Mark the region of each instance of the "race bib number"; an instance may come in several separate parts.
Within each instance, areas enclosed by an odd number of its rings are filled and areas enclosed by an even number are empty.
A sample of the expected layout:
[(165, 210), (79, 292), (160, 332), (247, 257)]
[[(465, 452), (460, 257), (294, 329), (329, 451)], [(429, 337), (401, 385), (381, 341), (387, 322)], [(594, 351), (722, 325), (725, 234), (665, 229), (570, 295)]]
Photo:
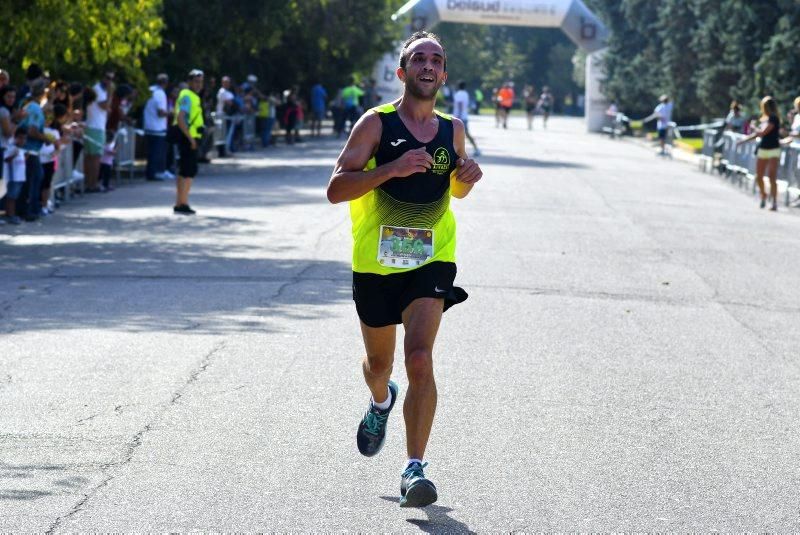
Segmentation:
[(380, 226), (380, 238), (378, 254), (378, 262), (386, 267), (411, 268), (421, 265), (434, 256), (434, 234), (432, 229), (420, 229), (404, 227)]

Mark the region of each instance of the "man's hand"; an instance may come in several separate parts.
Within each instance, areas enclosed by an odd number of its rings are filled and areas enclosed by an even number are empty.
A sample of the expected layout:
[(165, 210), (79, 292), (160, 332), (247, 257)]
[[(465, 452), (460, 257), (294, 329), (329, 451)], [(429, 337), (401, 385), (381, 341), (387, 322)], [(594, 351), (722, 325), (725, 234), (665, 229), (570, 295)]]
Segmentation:
[(392, 163), (393, 167), (392, 175), (396, 177), (406, 177), (416, 173), (420, 173), (425, 172), (432, 167), (433, 161), (433, 157), (428, 153), (424, 147), (408, 151)]
[(190, 142), (192, 150), (196, 150), (197, 149), (197, 145), (196, 141), (194, 137), (190, 137)]
[(459, 158), (457, 162), (456, 177), (456, 181), (471, 185), (474, 184), (482, 178), (482, 172), (476, 161), (472, 159)]

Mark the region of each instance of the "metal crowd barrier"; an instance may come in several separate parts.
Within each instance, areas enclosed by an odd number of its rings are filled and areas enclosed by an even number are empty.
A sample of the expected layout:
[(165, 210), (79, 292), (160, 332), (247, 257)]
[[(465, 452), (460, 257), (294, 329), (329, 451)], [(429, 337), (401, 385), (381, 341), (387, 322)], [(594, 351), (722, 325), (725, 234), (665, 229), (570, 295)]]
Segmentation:
[(51, 200), (54, 199), (57, 191), (63, 191), (62, 200), (65, 201), (72, 198), (76, 193), (82, 195), (84, 191), (83, 156), (83, 151), (75, 162), (73, 142), (72, 138), (68, 137), (69, 142), (62, 146), (56, 163), (56, 167), (51, 190)]
[[(725, 131), (719, 144), (711, 144), (712, 147), (720, 146), (718, 166), (713, 165), (714, 153), (710, 154), (713, 162), (707, 172), (715, 167), (732, 181), (742, 187), (749, 187), (754, 192), (756, 188), (755, 180), (757, 156), (756, 152), (757, 142), (753, 141), (739, 145), (738, 141), (744, 138), (743, 134)], [(800, 198), (800, 143), (795, 141), (789, 146), (782, 147), (777, 174), (777, 179), (779, 190), (784, 192), (786, 206)], [(706, 138), (704, 134), (704, 158), (706, 155)]]
[(715, 148), (718, 131), (714, 129), (707, 129), (703, 131), (703, 143), (699, 162), (701, 171), (706, 172), (710, 172), (714, 165)]
[(217, 115), (214, 111), (211, 114), (213, 128), (212, 133), (213, 146), (217, 147), (226, 145), (227, 133), (227, 121), (225, 121), (225, 115)]
[(254, 145), (256, 137), (256, 119), (254, 114), (245, 114), (243, 117), (243, 142), (247, 150), (251, 150)]
[(130, 126), (119, 128), (115, 135), (115, 147), (116, 149), (114, 161), (114, 165), (116, 176), (116, 181), (119, 183), (121, 173), (124, 169), (128, 171), (128, 182), (132, 182), (134, 174), (135, 160), (136, 136), (145, 134), (143, 131), (138, 131), (134, 128)]
[(255, 115), (249, 114), (241, 114), (229, 115), (223, 114), (219, 115), (212, 111), (213, 127), (212, 138), (215, 147), (224, 146), (229, 153), (234, 141), (233, 137), (236, 130), (236, 126), (241, 126), (242, 135), (241, 140), (244, 147), (238, 147), (240, 149), (253, 147), (257, 139), (256, 120)]

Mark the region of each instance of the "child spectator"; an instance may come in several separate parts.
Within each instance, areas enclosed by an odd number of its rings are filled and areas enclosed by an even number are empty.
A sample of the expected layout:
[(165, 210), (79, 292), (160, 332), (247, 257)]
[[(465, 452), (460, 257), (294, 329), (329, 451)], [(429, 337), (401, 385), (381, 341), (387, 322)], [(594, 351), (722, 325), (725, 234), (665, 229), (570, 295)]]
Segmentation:
[(14, 225), (20, 225), (21, 220), (16, 214), (16, 203), (21, 193), (26, 180), (26, 160), (24, 148), (27, 141), (27, 129), (23, 127), (19, 127), (15, 132), (12, 145), (7, 148), (4, 157), (4, 170), (3, 174), (6, 185), (6, 215), (5, 219), (6, 223)]
[(103, 153), (100, 162), (100, 180), (102, 191), (106, 192), (114, 190), (110, 183), (114, 158), (116, 151), (116, 137), (115, 132), (108, 130), (106, 133), (106, 142), (103, 148)]
[(286, 140), (287, 144), (293, 144), (295, 140), (295, 132), (301, 111), (299, 106), (293, 94), (289, 94), (283, 116), (283, 121), (286, 132)]
[(53, 139), (52, 143), (45, 143), (40, 150), (40, 156), (43, 172), (41, 191), (42, 214), (46, 216), (52, 213), (53, 209), (50, 205), (50, 197), (52, 182), (56, 168), (56, 162), (60, 153), (61, 139), (60, 124), (57, 117), (63, 118), (66, 114), (66, 107), (60, 103), (53, 106), (53, 110), (46, 113), (46, 121), (44, 133)]

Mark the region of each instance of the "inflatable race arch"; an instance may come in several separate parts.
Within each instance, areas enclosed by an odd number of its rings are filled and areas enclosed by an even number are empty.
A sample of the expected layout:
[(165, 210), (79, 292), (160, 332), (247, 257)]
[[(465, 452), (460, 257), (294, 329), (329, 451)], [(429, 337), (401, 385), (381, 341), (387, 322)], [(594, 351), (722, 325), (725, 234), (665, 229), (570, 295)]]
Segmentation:
[[(602, 78), (601, 59), (609, 32), (601, 21), (579, 0), (411, 0), (391, 17), (395, 21), (406, 15), (410, 16), (409, 33), (422, 29), (432, 29), (438, 22), (448, 22), (491, 25), (509, 25), (531, 27), (548, 27), (561, 28), (574, 43), (588, 53), (586, 65), (585, 110), (586, 123), (588, 131), (599, 131), (605, 123), (605, 113), (608, 103), (599, 89)], [(400, 91), (395, 73), (399, 51), (385, 55), (376, 68), (375, 77), (378, 84), (378, 92), (383, 95), (396, 94)]]

